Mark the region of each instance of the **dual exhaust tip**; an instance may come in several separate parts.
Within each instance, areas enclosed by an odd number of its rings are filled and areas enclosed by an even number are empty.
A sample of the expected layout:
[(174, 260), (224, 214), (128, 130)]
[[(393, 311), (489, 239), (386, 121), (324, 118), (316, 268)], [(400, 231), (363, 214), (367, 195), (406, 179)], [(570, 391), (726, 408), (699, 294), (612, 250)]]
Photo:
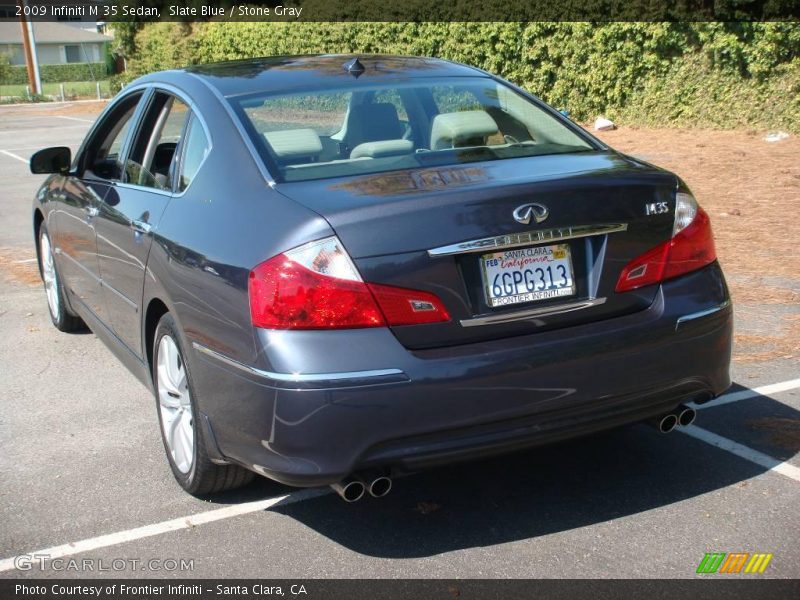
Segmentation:
[[(329, 486), (343, 499), (349, 503), (357, 502), (367, 494), (375, 498), (381, 498), (385, 496), (391, 491), (393, 483), (391, 477), (384, 474), (372, 475), (357, 474)], [(681, 405), (671, 412), (647, 421), (662, 433), (669, 433), (679, 426), (690, 426), (696, 418), (696, 410), (686, 405)]]
[(674, 411), (653, 419), (647, 422), (655, 427), (662, 433), (670, 433), (678, 426), (687, 426), (692, 424), (696, 417), (696, 410), (685, 405), (679, 405)]
[(331, 484), (331, 488), (338, 493), (341, 498), (350, 503), (360, 500), (367, 494), (375, 498), (380, 498), (385, 496), (392, 490), (392, 479), (387, 475), (381, 475), (368, 476), (360, 475), (355, 475), (337, 483)]

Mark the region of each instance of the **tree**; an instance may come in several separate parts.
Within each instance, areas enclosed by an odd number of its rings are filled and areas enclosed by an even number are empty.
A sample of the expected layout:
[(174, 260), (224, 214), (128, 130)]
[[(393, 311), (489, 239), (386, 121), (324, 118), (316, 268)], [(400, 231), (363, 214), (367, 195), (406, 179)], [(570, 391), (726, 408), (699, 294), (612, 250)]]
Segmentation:
[(136, 33), (141, 29), (144, 24), (136, 21), (124, 22), (114, 22), (109, 24), (114, 34), (114, 44), (113, 53), (124, 58), (130, 58), (136, 54), (136, 45), (135, 41)]

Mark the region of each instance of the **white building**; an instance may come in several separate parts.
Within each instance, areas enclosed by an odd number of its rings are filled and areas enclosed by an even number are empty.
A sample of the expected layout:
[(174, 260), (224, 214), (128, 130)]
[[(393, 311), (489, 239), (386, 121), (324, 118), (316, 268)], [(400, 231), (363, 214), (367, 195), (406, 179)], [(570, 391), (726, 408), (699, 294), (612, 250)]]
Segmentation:
[[(37, 55), (40, 65), (105, 62), (105, 46), (112, 41), (111, 37), (97, 33), (96, 24), (92, 23), (95, 31), (89, 30), (76, 25), (59, 22), (34, 22), (33, 27), (37, 50)], [(0, 54), (6, 54), (11, 65), (25, 65), (24, 60), (21, 23), (12, 21), (0, 21)]]
[[(39, 5), (48, 6), (49, 11), (54, 9), (58, 14), (54, 15), (57, 22), (95, 32), (99, 31), (97, 20), (102, 18), (102, 8), (103, 0), (28, 0), (28, 5), (32, 7)], [(0, 0), (0, 19), (18, 20), (18, 9), (15, 0)], [(92, 15), (88, 9), (89, 5), (96, 5), (96, 14)]]

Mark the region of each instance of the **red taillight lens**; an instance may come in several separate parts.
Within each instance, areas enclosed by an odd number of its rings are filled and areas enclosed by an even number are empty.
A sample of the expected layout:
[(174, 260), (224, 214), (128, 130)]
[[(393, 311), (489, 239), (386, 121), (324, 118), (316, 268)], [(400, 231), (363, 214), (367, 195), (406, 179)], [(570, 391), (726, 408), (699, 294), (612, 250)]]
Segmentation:
[(423, 324), (448, 321), (450, 317), (446, 309), (436, 295), (427, 292), (391, 286), (369, 283), (368, 286), (376, 299), (381, 310), (385, 317), (388, 324), (393, 326)]
[(333, 237), (309, 244), (277, 256), (259, 265), (249, 275), (249, 291), (251, 318), (254, 326), (270, 329), (342, 329), (430, 323), (449, 320), (449, 315), (439, 299), (430, 293), (382, 285), (364, 283), (337, 238)]
[(707, 214), (700, 207), (695, 207), (696, 213), (691, 222), (675, 234), (673, 238), (649, 250), (632, 261), (623, 270), (616, 285), (616, 292), (624, 292), (661, 282), (699, 269), (717, 260), (710, 220)]
[(644, 253), (625, 266), (617, 282), (616, 292), (623, 292), (658, 283), (662, 280), (670, 246), (672, 239)]
[(699, 208), (697, 214), (691, 224), (674, 236), (671, 245), (668, 260), (664, 272), (664, 279), (670, 279), (701, 268), (717, 259), (710, 219), (706, 212)]
[(251, 317), (254, 326), (270, 329), (328, 329), (384, 326), (385, 322), (371, 294), (362, 281), (350, 281), (329, 277), (308, 269), (284, 255), (280, 255), (258, 266), (250, 273), (249, 286)]

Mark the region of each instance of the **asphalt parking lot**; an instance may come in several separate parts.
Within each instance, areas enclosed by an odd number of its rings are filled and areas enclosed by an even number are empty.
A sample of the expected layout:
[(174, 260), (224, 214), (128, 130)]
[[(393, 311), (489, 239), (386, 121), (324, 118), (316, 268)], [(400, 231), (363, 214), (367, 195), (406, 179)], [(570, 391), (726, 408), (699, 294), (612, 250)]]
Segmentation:
[[(154, 399), (91, 333), (64, 335), (50, 325), (45, 297), (36, 277), (30, 218), (31, 199), (43, 177), (29, 175), (27, 160), (37, 148), (59, 144), (77, 148), (97, 112), (96, 107), (45, 107), (0, 108), (0, 441), (0, 577), (120, 576), (125, 577), (389, 578), (692, 577), (706, 552), (761, 552), (774, 554), (765, 574), (738, 576), (800, 578), (800, 357), (787, 353), (732, 363), (734, 386), (727, 395), (700, 410), (695, 426), (664, 436), (643, 424), (520, 454), (416, 474), (396, 481), (390, 496), (348, 505), (327, 489), (295, 490), (260, 479), (246, 488), (205, 502), (185, 494), (172, 479), (160, 440)], [(737, 330), (755, 330), (798, 308), (800, 268), (796, 278), (782, 281), (793, 291), (795, 304), (752, 304), (737, 313)], [(95, 568), (123, 558), (125, 569), (108, 571), (57, 570), (23, 558), (35, 554), (93, 559)], [(167, 570), (170, 561), (191, 561), (191, 570)]]

